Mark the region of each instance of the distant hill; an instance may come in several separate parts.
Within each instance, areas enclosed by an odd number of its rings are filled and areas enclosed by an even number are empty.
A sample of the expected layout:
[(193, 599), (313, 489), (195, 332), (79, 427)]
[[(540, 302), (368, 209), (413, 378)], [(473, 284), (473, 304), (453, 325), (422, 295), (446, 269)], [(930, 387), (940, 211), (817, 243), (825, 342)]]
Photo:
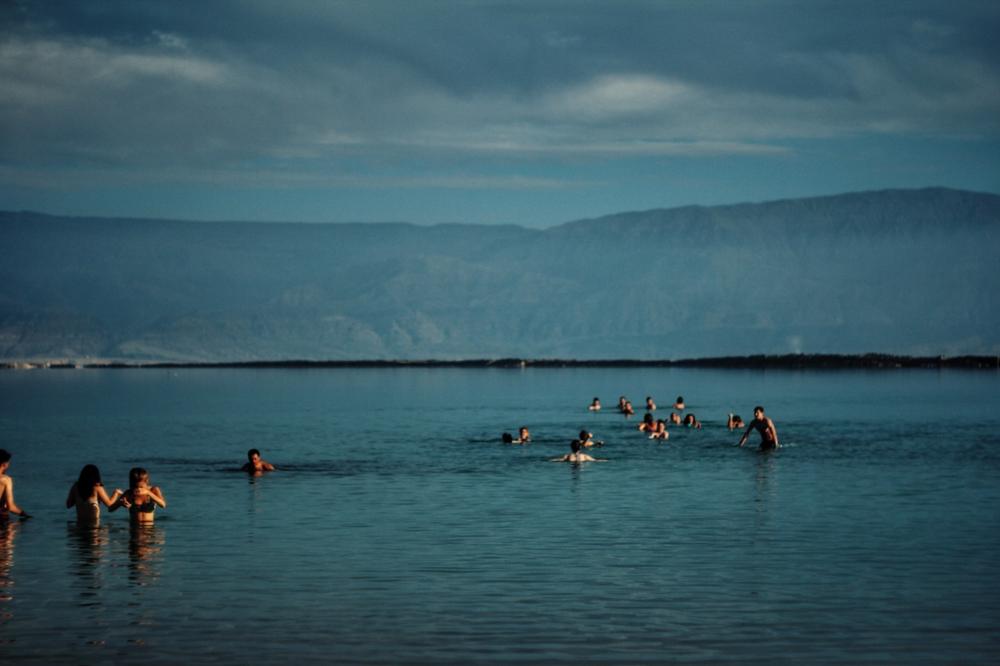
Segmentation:
[(620, 358), (658, 359), (749, 354), (878, 352), (921, 355), (998, 354), (1000, 345), (1000, 196), (936, 188), (871, 192), (754, 204), (642, 211), (573, 222), (542, 230), (514, 226), (370, 224), (221, 223), (55, 217), (27, 212), (0, 212), (0, 359), (117, 359), (131, 361), (230, 361), (299, 359)]

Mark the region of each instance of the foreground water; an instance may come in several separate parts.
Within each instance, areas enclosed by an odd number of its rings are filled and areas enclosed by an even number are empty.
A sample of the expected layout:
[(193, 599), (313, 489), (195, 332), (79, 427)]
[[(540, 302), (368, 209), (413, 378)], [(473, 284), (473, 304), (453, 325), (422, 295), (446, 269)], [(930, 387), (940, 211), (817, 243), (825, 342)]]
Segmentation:
[[(18, 503), (36, 517), (0, 525), (0, 653), (4, 661), (48, 663), (203, 663), (313, 661), (352, 663), (588, 662), (995, 663), (1000, 655), (1000, 380), (995, 372), (937, 371), (774, 372), (665, 369), (464, 370), (460, 369), (330, 370), (71, 370), (0, 373), (0, 446), (12, 451)], [(62, 503), (82, 464), (98, 463), (108, 488), (125, 487), (130, 466), (146, 466), (170, 503), (152, 528), (130, 528), (126, 513), (105, 514), (98, 529), (79, 529)], [(706, 426), (699, 431), (673, 427), (667, 444), (653, 443), (635, 430), (639, 415), (627, 421), (609, 408), (622, 393), (639, 406), (650, 393), (664, 406), (680, 393)], [(776, 422), (784, 448), (770, 455), (739, 448), (724, 424), (729, 410), (747, 417), (758, 402)], [(582, 426), (607, 442), (596, 454), (610, 461), (574, 466), (549, 462)], [(256, 480), (236, 471), (251, 445), (281, 470)], [(501, 445), (499, 434), (529, 425), (536, 440), (524, 447)], [(596, 394), (607, 408), (597, 415), (585, 409)]]

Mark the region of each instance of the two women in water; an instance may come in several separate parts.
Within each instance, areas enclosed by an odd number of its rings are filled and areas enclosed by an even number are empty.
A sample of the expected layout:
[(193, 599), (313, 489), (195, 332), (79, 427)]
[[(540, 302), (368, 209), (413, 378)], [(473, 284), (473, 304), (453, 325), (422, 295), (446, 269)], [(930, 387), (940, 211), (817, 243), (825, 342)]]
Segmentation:
[(71, 486), (66, 501), (66, 507), (76, 509), (78, 523), (95, 524), (99, 522), (100, 512), (100, 504), (104, 504), (112, 513), (121, 507), (128, 508), (132, 521), (140, 523), (152, 522), (156, 506), (165, 508), (166, 504), (162, 491), (159, 487), (149, 485), (149, 473), (143, 468), (132, 468), (129, 473), (129, 490), (116, 489), (110, 497), (103, 486), (99, 469), (95, 465), (87, 464), (81, 471), (77, 481)]

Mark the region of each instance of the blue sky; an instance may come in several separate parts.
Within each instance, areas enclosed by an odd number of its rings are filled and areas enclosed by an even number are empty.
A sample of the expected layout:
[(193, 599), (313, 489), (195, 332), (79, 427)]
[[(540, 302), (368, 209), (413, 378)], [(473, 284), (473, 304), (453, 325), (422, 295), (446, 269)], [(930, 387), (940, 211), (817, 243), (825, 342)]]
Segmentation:
[(62, 214), (220, 220), (459, 222), (543, 226), (615, 212), (693, 204), (709, 205), (900, 187), (943, 186), (1000, 193), (1000, 3), (990, 1), (904, 2), (711, 1), (697, 2), (322, 2), (309, 0), (14, 2), (0, 3), (0, 207)]

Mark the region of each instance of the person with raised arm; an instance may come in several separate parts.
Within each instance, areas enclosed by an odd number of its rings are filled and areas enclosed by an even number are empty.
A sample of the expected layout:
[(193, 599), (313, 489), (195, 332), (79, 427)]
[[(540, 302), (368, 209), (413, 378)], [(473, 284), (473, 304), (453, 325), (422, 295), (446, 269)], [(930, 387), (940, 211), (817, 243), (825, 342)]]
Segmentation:
[(88, 464), (83, 467), (76, 482), (70, 487), (66, 502), (66, 509), (75, 508), (78, 522), (82, 524), (88, 523), (97, 524), (100, 518), (100, 504), (102, 503), (111, 510), (116, 509), (116, 504), (125, 503), (122, 489), (116, 489), (110, 497), (103, 486), (99, 469), (96, 465)]
[(757, 430), (760, 435), (760, 450), (762, 451), (778, 449), (780, 446), (774, 422), (766, 416), (762, 406), (756, 406), (754, 409), (754, 418), (750, 423), (739, 441), (739, 446), (742, 447), (745, 443), (751, 431)]

